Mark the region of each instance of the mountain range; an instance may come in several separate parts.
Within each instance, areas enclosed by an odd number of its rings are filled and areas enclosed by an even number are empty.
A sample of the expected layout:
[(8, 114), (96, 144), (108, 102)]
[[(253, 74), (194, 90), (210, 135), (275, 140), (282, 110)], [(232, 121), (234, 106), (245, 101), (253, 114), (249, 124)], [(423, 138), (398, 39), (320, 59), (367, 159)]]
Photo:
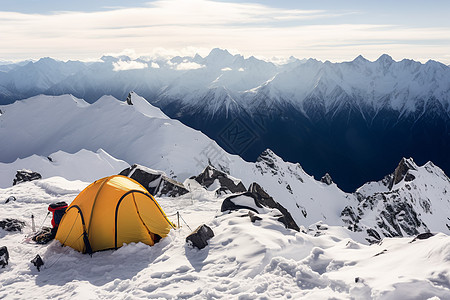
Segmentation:
[(4, 104), (41, 94), (54, 95), (71, 94), (88, 102), (106, 101), (103, 95), (110, 95), (125, 101), (130, 91), (135, 91), (161, 110), (164, 114), (204, 133), (214, 140), (226, 151), (239, 155), (249, 161), (256, 161), (261, 152), (269, 148), (287, 161), (300, 162), (305, 170), (319, 178), (328, 172), (344, 191), (353, 191), (367, 181), (382, 177), (395, 168), (402, 157), (413, 157), (421, 165), (431, 160), (448, 173), (450, 168), (450, 67), (435, 61), (423, 63), (410, 60), (395, 61), (387, 54), (372, 62), (360, 56), (350, 62), (337, 63), (317, 61), (313, 59), (301, 60), (292, 57), (283, 64), (277, 64), (252, 57), (247, 58), (214, 48), (207, 56), (132, 59), (125, 56), (114, 57), (104, 56), (98, 62), (61, 61), (45, 58), (35, 62), (0, 65), (0, 103)]
[[(216, 143), (201, 132), (188, 127), (177, 120), (173, 120), (136, 93), (130, 93), (126, 101), (120, 101), (111, 96), (105, 96), (92, 104), (71, 95), (53, 96), (37, 96), (0, 107), (0, 135), (5, 142), (0, 145), (0, 188), (10, 187), (16, 171), (24, 168), (39, 172), (44, 178), (59, 176), (72, 180), (93, 181), (100, 177), (118, 173), (135, 163), (163, 172), (170, 178), (189, 183), (208, 166), (213, 168), (247, 187), (254, 183), (259, 184), (267, 194), (289, 211), (297, 225), (305, 230), (319, 230), (322, 226), (309, 227), (319, 222), (346, 228), (355, 235), (354, 239), (371, 242), (378, 242), (384, 237), (410, 236), (426, 232), (450, 232), (450, 223), (448, 216), (450, 209), (450, 181), (444, 171), (430, 162), (420, 167), (411, 159), (402, 158), (395, 170), (380, 181), (373, 181), (363, 185), (353, 193), (346, 193), (337, 186), (328, 174), (319, 180), (308, 174), (300, 164), (287, 162), (269, 149), (264, 150), (254, 162), (247, 162), (238, 156), (227, 153)], [(211, 189), (219, 189), (221, 184), (215, 184)]]

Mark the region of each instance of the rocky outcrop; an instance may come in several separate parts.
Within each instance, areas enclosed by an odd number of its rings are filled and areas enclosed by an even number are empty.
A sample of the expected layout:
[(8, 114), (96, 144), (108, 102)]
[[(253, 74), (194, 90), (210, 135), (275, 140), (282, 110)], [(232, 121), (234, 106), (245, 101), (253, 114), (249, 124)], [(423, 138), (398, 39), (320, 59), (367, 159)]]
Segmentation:
[(0, 222), (0, 228), (4, 229), (6, 231), (15, 232), (13, 231), (21, 232), (25, 225), (25, 222), (15, 219), (11, 218), (7, 218), (1, 221)]
[(331, 177), (327, 172), (320, 180), (323, 184), (324, 183), (328, 185), (330, 185), (334, 182), (333, 181)]
[[(341, 213), (341, 219), (351, 231), (366, 231), (368, 237), (366, 239), (371, 243), (375, 243), (386, 237), (415, 236), (421, 234), (428, 234), (431, 230), (435, 231), (450, 232), (448, 212), (450, 201), (448, 194), (450, 190), (450, 180), (442, 170), (430, 162), (420, 167), (416, 165), (412, 159), (402, 158), (394, 172), (378, 182), (370, 182), (359, 189), (355, 194), (358, 204), (354, 206), (347, 206)], [(429, 199), (430, 195), (433, 195), (433, 199)], [(433, 218), (433, 222), (428, 221)]]
[(126, 99), (126, 103), (129, 105), (133, 105), (132, 100), (132, 93), (134, 92), (130, 92), (127, 97)]
[(214, 233), (212, 229), (208, 226), (204, 224), (196, 228), (191, 234), (186, 237), (186, 241), (187, 243), (191, 243), (193, 247), (195, 247), (199, 249), (201, 249), (205, 248), (208, 244), (208, 240), (214, 237)]
[(299, 231), (299, 227), (296, 223), (287, 209), (273, 199), (260, 185), (256, 183), (252, 183), (248, 188), (248, 192), (252, 193), (256, 198), (258, 203), (266, 207), (278, 209), (283, 215), (278, 220), (287, 226), (285, 227)]
[(249, 192), (245, 192), (237, 195), (232, 195), (228, 197), (222, 202), (221, 209), (222, 212), (227, 211), (232, 211), (242, 209), (247, 209), (258, 213), (262, 212), (262, 205), (258, 201), (256, 196)]
[(120, 172), (120, 174), (131, 178), (139, 182), (142, 186), (146, 188), (151, 195), (159, 197), (164, 196), (172, 197), (176, 197), (185, 194), (189, 192), (184, 186), (183, 184), (176, 181), (172, 179), (167, 177), (163, 172), (154, 170), (140, 165), (134, 164), (134, 165)]
[(406, 181), (411, 181), (415, 179), (414, 175), (411, 174), (407, 171), (412, 170), (417, 170), (417, 166), (416, 165), (410, 157), (410, 159), (402, 158), (402, 159), (396, 168), (393, 174), (389, 185), (389, 187), (390, 191), (393, 187), (393, 186), (397, 184), (404, 179)]
[(5, 268), (6, 265), (8, 265), (9, 257), (9, 253), (6, 246), (2, 246), (1, 248), (0, 246), (0, 266), (3, 268)]
[(25, 169), (19, 170), (18, 170), (15, 177), (17, 178), (13, 179), (13, 185), (24, 182), (29, 181), (35, 180), (42, 179), (42, 175), (37, 172), (34, 172), (30, 170)]
[(210, 188), (215, 182), (217, 185), (216, 192), (217, 194), (238, 193), (245, 192), (246, 190), (245, 186), (243, 185), (241, 181), (236, 179), (225, 173), (216, 169), (210, 165), (205, 168), (203, 172), (197, 176), (190, 178), (194, 179), (205, 188)]
[[(233, 195), (226, 198), (223, 202), (221, 207), (221, 211), (244, 209), (247, 209), (255, 212), (256, 213), (261, 213), (263, 207), (272, 208), (277, 209), (281, 214), (277, 220), (282, 223), (288, 228), (298, 231), (300, 230), (298, 226), (287, 209), (277, 202), (269, 195), (256, 183), (252, 183), (250, 186), (248, 191), (237, 195)], [(255, 215), (251, 215), (251, 220), (253, 216), (255, 220)]]

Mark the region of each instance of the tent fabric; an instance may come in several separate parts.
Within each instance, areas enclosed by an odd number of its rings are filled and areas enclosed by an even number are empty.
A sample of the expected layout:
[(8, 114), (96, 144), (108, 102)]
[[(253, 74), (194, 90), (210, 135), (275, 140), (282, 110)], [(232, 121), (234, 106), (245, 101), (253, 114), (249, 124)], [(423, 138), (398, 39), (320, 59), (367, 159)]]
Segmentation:
[(98, 180), (91, 184), (78, 195), (67, 209), (61, 221), (55, 238), (60, 241), (62, 245), (67, 245), (81, 252), (86, 253), (109, 249), (116, 249), (127, 243), (136, 242), (142, 242), (152, 246), (157, 238), (167, 236), (170, 230), (175, 227), (168, 219), (156, 200), (137, 182), (130, 178), (119, 175), (115, 175)]

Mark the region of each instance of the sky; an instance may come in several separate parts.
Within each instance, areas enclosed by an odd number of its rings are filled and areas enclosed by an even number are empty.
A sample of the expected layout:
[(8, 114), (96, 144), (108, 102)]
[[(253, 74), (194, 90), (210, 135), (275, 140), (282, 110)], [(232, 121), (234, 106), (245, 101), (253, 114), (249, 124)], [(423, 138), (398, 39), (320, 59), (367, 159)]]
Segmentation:
[(336, 61), (349, 61), (360, 55), (373, 61), (386, 52), (396, 60), (407, 58), (424, 62), (431, 59), (450, 65), (450, 0), (421, 1), (417, 0), (378, 1), (346, 0), (280, 0), (276, 1), (200, 0), (162, 0), (152, 1), (84, 0), (72, 1), (50, 0), (0, 0), (0, 61), (12, 61), (50, 57), (63, 60), (75, 59), (84, 60), (95, 60), (106, 54), (127, 54), (131, 56), (180, 55), (207, 55), (212, 48), (222, 48), (234, 53), (268, 59), (294, 57)]

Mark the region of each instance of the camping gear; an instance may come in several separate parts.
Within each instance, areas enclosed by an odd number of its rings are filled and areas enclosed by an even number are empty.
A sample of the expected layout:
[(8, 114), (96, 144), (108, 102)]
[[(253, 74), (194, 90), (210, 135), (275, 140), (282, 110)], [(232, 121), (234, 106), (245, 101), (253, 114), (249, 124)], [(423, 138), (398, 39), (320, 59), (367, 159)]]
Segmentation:
[(40, 271), (40, 268), (43, 264), (44, 266), (44, 263), (42, 259), (38, 253), (32, 261), (31, 259), (31, 264), (32, 262), (35, 267), (36, 265), (37, 270)]
[(32, 231), (35, 232), (36, 230), (35, 224), (34, 215), (31, 215), (32, 223)]
[(68, 204), (67, 203), (62, 201), (62, 202), (53, 203), (49, 205), (48, 210), (53, 213), (51, 223), (53, 227), (53, 228), (57, 228), (68, 206)]
[[(56, 202), (58, 203), (53, 203), (48, 206), (49, 213), (52, 212), (52, 221), (51, 219), (52, 228), (48, 227), (42, 227), (41, 230), (32, 236), (32, 240), (39, 244), (46, 244), (54, 239), (56, 235), (58, 228), (60, 222), (68, 206), (66, 202)], [(32, 217), (33, 222), (34, 224), (34, 215)]]
[(2, 266), (2, 268), (5, 268), (6, 265), (8, 265), (9, 258), (9, 254), (6, 246), (2, 246), (1, 248), (0, 246), (0, 266)]
[(78, 195), (67, 209), (59, 225), (56, 238), (63, 245), (69, 246), (83, 253), (91, 253), (99, 250), (114, 249), (121, 247), (124, 243), (139, 242), (152, 245), (161, 237), (165, 237), (174, 226), (168, 219), (156, 200), (148, 193), (146, 189), (133, 179), (120, 175), (115, 175), (98, 180), (87, 187)]
[(55, 228), (45, 227), (45, 226), (41, 228), (41, 230), (34, 235), (33, 235), (31, 239), (38, 244), (46, 244), (54, 239), (56, 234), (56, 230)]

